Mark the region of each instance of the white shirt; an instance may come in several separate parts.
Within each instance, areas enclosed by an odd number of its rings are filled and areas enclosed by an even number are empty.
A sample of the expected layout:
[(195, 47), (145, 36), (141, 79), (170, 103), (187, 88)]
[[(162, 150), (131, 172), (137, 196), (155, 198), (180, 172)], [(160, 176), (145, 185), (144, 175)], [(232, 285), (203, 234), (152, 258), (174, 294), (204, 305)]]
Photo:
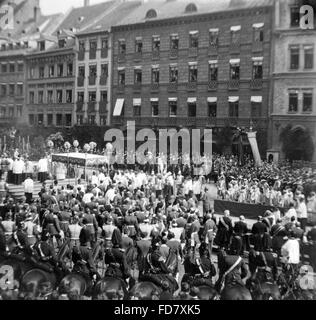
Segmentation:
[(40, 159), (38, 163), (38, 171), (41, 172), (48, 172), (48, 160), (45, 158), (41, 159)]
[(307, 208), (305, 202), (300, 202), (298, 205), (297, 210), (296, 208), (297, 213), (297, 217), (300, 218), (307, 218)]
[(91, 178), (91, 184), (96, 185), (100, 184), (99, 183), (99, 180), (97, 176), (96, 175), (92, 175)]
[(20, 160), (15, 160), (13, 164), (13, 166), (12, 170), (14, 174), (22, 174), (24, 169), (24, 161)]
[(93, 195), (92, 193), (86, 193), (83, 197), (82, 201), (85, 203), (90, 203), (91, 201), (91, 197), (92, 199)]
[(32, 179), (31, 178), (27, 178), (24, 182), (23, 184), (24, 186), (24, 192), (27, 193), (33, 193), (34, 189), (34, 183)]
[(281, 251), (283, 257), (287, 257), (288, 259), (288, 263), (297, 264), (299, 264), (300, 260), (300, 256), (299, 241), (295, 239), (290, 239), (282, 246)]
[(294, 216), (296, 220), (297, 218), (297, 213), (295, 209), (296, 208), (290, 208), (285, 215), (285, 217), (289, 218), (290, 219)]

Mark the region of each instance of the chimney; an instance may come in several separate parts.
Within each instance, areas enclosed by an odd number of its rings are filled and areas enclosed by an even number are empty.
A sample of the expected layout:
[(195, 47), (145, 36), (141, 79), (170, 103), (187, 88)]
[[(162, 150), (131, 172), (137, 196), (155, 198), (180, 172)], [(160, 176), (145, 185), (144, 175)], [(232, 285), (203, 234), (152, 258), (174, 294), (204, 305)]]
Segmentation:
[(35, 22), (38, 22), (40, 15), (40, 8), (38, 7), (34, 7), (34, 18)]
[(86, 7), (90, 5), (90, 0), (84, 0), (84, 7)]

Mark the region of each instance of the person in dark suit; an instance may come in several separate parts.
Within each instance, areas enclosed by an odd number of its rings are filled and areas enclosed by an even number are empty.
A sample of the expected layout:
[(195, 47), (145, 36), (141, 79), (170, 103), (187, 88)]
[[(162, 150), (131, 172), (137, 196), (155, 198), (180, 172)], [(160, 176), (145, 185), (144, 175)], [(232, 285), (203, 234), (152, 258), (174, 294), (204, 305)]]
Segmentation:
[(258, 220), (255, 224), (253, 224), (251, 232), (255, 251), (262, 251), (262, 240), (264, 233), (266, 233), (268, 230), (266, 224), (265, 225), (262, 221), (262, 217), (260, 216), (259, 215)]
[(228, 248), (231, 238), (233, 230), (232, 221), (230, 217), (229, 218), (230, 213), (228, 209), (224, 211), (224, 216), (220, 218), (218, 225), (218, 230), (215, 239), (216, 244), (221, 248)]
[(245, 250), (249, 251), (250, 248), (248, 236), (247, 234), (249, 230), (247, 224), (246, 224), (244, 216), (240, 216), (239, 221), (235, 223), (234, 230), (234, 236), (240, 237), (240, 238), (242, 242), (241, 255), (243, 255), (244, 251)]
[(139, 273), (142, 274), (146, 271), (145, 270), (146, 258), (151, 246), (151, 241), (149, 237), (148, 239), (148, 234), (146, 233), (141, 233), (141, 239), (137, 241), (136, 242), (136, 246), (138, 250), (138, 265)]

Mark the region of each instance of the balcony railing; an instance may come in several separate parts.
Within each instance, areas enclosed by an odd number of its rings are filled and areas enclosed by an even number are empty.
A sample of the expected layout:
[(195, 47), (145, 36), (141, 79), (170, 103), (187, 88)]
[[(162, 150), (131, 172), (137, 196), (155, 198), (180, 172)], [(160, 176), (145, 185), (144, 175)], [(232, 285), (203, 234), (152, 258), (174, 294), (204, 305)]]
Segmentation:
[(140, 61), (142, 58), (142, 52), (135, 52), (133, 56), (134, 61)]
[(188, 82), (186, 86), (188, 92), (189, 91), (195, 91), (197, 87), (197, 82)]
[(102, 114), (107, 114), (107, 102), (103, 101), (102, 100), (99, 104), (99, 113)]
[(152, 92), (156, 92), (159, 91), (159, 83), (152, 83), (151, 86), (151, 90)]
[(152, 59), (155, 60), (159, 60), (160, 58), (160, 51), (158, 50), (154, 51), (152, 53)]
[(141, 91), (141, 88), (142, 84), (140, 83), (134, 83), (133, 86), (133, 91), (137, 91), (137, 92)]
[(170, 57), (171, 59), (178, 58), (178, 49), (176, 49), (172, 48), (171, 50), (170, 48)]
[(262, 89), (263, 85), (263, 80), (261, 79), (252, 79), (250, 83), (251, 90), (252, 89)]
[(85, 78), (81, 76), (80, 75), (77, 79), (77, 86), (79, 87), (83, 87), (84, 86), (84, 82)]
[(125, 62), (126, 58), (126, 54), (124, 53), (119, 53), (118, 56), (118, 62)]
[(218, 84), (219, 83), (215, 80), (209, 80), (208, 83), (208, 90), (217, 90)]
[(107, 81), (108, 77), (106, 76), (101, 76), (100, 79), (100, 85), (106, 85), (107, 83)]
[(228, 89), (231, 90), (238, 90), (239, 88), (240, 83), (239, 79), (232, 79), (228, 81)]
[(96, 83), (96, 76), (89, 76), (89, 83), (90, 87), (91, 85), (95, 85)]
[(92, 101), (90, 102), (88, 102), (88, 113), (92, 113), (96, 111), (96, 102)]
[(173, 83), (169, 83), (168, 86), (168, 91), (171, 92), (176, 92), (178, 88), (178, 83), (176, 82), (171, 82)]
[(196, 47), (191, 47), (190, 49), (189, 47), (188, 56), (191, 57), (197, 57), (198, 53), (198, 48)]
[(80, 50), (78, 53), (78, 60), (81, 61), (85, 59), (85, 50)]
[(96, 50), (90, 50), (89, 53), (89, 59), (92, 60), (96, 59)]
[(77, 102), (76, 106), (77, 104), (76, 112), (83, 112), (83, 104), (85, 103), (81, 102)]
[(101, 51), (101, 58), (107, 58), (108, 56), (108, 48), (102, 48)]

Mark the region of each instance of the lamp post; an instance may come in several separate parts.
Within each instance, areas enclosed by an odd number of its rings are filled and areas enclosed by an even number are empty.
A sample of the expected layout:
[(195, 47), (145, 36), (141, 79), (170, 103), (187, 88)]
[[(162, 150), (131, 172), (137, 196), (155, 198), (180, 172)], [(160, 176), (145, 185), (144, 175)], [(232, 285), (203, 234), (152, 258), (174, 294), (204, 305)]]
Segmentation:
[(67, 140), (64, 144), (64, 147), (67, 153), (67, 169), (66, 173), (68, 177), (68, 183), (70, 184), (69, 166), (69, 151), (71, 146), (69, 142)]
[(89, 144), (85, 144), (83, 148), (85, 153), (85, 158), (84, 171), (85, 181), (87, 181), (86, 168), (87, 158), (87, 154), (90, 150), (90, 146)]

